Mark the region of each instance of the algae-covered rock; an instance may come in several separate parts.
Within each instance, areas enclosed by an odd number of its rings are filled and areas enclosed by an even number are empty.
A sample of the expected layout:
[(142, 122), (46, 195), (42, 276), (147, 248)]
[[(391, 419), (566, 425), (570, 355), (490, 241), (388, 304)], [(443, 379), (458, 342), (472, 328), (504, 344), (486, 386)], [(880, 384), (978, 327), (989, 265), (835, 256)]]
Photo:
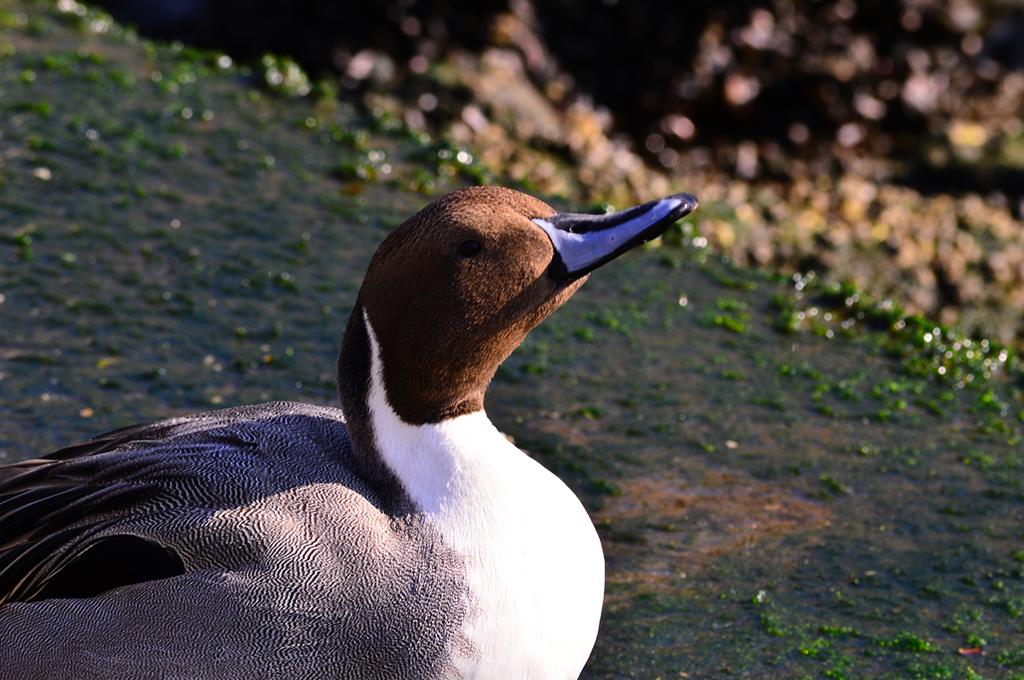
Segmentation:
[[(1014, 677), (1020, 673), (1024, 577), (1020, 509), (1024, 496), (1020, 378), (1012, 354), (865, 297), (855, 286), (824, 288), (812, 276), (778, 277), (735, 266), (708, 253), (691, 221), (660, 243), (625, 256), (596, 274), (570, 303), (539, 327), (499, 371), (486, 407), (499, 427), (576, 488), (596, 520), (609, 559), (607, 613), (586, 678), (743, 676), (759, 677)], [(475, 160), (488, 150), (429, 140), (380, 107), (363, 116), (273, 58), (249, 72), (219, 55), (148, 42), (74, 3), (0, 2), (0, 462), (31, 457), (132, 422), (270, 399), (334, 403), (334, 355), (365, 266), (382, 236), (436, 193), (488, 177)], [(837, 210), (874, 244), (941, 257), (967, 280), (980, 265), (1001, 279), (1013, 276), (1014, 257), (1001, 260), (961, 235), (954, 248), (875, 213), (874, 201), (886, 191), (884, 209), (923, 212), (911, 195), (847, 182), (825, 201), (826, 186), (794, 185), (798, 200), (788, 209), (760, 189), (734, 184), (709, 197), (696, 217), (734, 243), (752, 242), (768, 263), (776, 246), (803, 257), (822, 238), (841, 251), (851, 240), (825, 228), (823, 216)], [(767, 209), (792, 231), (789, 246), (752, 236)], [(943, 234), (955, 225), (939, 211), (924, 211)], [(980, 213), (951, 201), (945, 206), (966, 221)], [(1011, 226), (992, 222), (991, 234), (1007, 234)]]

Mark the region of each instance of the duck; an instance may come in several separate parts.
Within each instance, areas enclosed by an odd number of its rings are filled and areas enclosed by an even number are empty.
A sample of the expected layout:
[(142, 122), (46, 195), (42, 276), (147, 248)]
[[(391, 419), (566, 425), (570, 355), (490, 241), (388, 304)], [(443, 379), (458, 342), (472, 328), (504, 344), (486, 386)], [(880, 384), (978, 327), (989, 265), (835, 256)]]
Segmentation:
[(695, 196), (683, 192), (608, 215), (560, 212), (531, 196), (501, 187), (462, 187), (428, 204), (384, 238), (369, 265), (344, 332), (337, 361), (338, 407), (279, 402), (234, 407), (127, 427), (37, 458), (0, 467), (0, 678), (202, 678), (468, 679), (577, 679), (594, 648), (603, 603), (604, 559), (599, 536), (579, 499), (561, 480), (512, 443), (487, 419), (483, 397), (498, 367), (537, 325), (573, 295), (592, 271), (663, 232), (698, 205)]

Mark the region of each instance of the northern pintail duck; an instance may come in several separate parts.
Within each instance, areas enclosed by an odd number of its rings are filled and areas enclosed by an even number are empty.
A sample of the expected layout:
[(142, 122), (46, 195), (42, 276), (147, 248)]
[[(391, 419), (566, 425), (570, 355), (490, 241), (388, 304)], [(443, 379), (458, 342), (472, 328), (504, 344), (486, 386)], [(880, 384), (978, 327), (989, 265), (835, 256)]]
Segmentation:
[(562, 679), (577, 678), (595, 643), (603, 598), (604, 562), (598, 535), (578, 499), (560, 480), (509, 442), (484, 415), (484, 393), (497, 368), (531, 330), (579, 289), (589, 272), (662, 231), (697, 206), (695, 197), (683, 193), (605, 216), (562, 213), (527, 195), (492, 186), (462, 189), (436, 200), (389, 235), (373, 257), (347, 326), (337, 363), (341, 409), (283, 402), (233, 408), (128, 427), (39, 458), (0, 468), (0, 678), (125, 678)]

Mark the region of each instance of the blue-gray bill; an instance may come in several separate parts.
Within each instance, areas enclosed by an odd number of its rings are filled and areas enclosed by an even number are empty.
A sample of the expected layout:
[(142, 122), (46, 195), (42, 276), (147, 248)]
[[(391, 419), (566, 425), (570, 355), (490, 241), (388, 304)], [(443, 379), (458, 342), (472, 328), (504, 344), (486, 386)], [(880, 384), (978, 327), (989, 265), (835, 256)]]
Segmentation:
[(547, 233), (555, 249), (555, 258), (548, 273), (557, 280), (578, 279), (627, 251), (660, 235), (679, 219), (693, 211), (698, 205), (697, 197), (687, 193), (680, 193), (615, 213), (598, 215), (569, 213), (559, 213), (549, 218), (536, 218), (532, 220)]

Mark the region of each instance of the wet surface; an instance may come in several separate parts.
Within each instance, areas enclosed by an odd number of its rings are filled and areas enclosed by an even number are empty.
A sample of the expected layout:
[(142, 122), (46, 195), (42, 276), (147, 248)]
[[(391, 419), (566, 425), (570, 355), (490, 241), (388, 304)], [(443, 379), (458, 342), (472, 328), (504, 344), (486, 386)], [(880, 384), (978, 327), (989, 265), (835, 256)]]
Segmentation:
[(888, 334), (861, 332), (829, 338), (829, 330), (791, 334), (778, 332), (778, 296), (796, 296), (794, 288), (708, 259), (667, 268), (658, 252), (647, 252), (600, 270), (565, 309), (532, 334), (501, 375), (521, 378), (492, 388), (494, 395), (513, 396), (524, 413), (495, 420), (579, 486), (605, 541), (609, 570), (604, 636), (595, 653), (589, 677), (705, 677), (722, 673), (761, 677), (966, 677), (969, 668), (986, 677), (1016, 677), (1021, 671), (1024, 520), (1019, 378), (994, 377), (983, 385), (959, 387), (936, 373), (921, 375), (886, 351)]
[[(940, 334), (922, 333), (905, 342), (896, 330), (871, 330), (852, 313), (820, 305), (802, 284), (738, 269), (694, 249), (666, 245), (632, 253), (596, 272), (578, 295), (534, 332), (499, 372), (488, 396), (488, 411), (497, 425), (574, 487), (592, 513), (608, 553), (607, 600), (601, 635), (584, 677), (1024, 678), (1024, 456), (1021, 452), (1021, 377), (1016, 368), (962, 369), (987, 351), (955, 341), (936, 354)], [(334, 355), (366, 263), (384, 234), (429, 200), (416, 186), (439, 192), (458, 186), (448, 165), (423, 162), (431, 147), (339, 107), (252, 89), (242, 74), (208, 57), (137, 42), (129, 36), (95, 33), (90, 22), (0, 1), (0, 424), (0, 462), (21, 460), (130, 423), (212, 408), (277, 399), (334, 403)]]

